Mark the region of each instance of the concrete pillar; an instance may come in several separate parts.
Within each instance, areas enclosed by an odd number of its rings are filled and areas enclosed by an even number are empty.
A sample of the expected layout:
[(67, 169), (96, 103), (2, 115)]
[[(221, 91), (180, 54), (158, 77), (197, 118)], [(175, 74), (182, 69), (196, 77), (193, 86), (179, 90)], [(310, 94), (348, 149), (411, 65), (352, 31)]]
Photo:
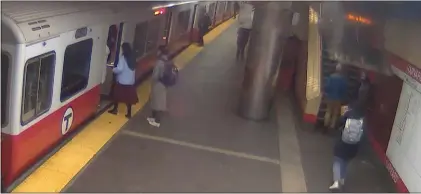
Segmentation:
[(240, 115), (247, 119), (256, 120), (261, 120), (268, 117), (275, 88), (275, 80), (282, 54), (282, 50), (287, 38), (290, 34), (292, 17), (293, 13), (290, 9), (292, 2), (272, 1), (274, 2), (256, 2), (255, 7), (251, 37), (247, 55), (244, 81), (243, 82), (243, 88), (240, 99)]

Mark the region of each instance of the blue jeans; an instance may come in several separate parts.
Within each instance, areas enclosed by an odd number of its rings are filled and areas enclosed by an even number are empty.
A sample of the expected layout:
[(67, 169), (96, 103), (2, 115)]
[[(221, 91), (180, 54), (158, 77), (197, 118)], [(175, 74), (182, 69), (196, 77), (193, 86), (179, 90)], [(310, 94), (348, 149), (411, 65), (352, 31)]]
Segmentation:
[(345, 179), (346, 174), (346, 170), (348, 163), (348, 162), (340, 158), (335, 156), (334, 158), (333, 165), (333, 177), (334, 181), (340, 181), (341, 179)]

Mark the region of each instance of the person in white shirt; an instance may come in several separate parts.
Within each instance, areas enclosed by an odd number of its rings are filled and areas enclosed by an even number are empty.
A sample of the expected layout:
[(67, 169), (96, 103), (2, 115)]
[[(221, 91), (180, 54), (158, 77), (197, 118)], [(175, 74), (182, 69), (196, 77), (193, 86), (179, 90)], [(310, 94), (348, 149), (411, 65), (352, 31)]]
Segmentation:
[(137, 103), (138, 99), (135, 85), (135, 63), (132, 57), (132, 50), (129, 43), (123, 43), (121, 49), (122, 47), (122, 54), (119, 58), (117, 65), (117, 67), (113, 68), (113, 72), (116, 77), (116, 82), (112, 94), (112, 99), (114, 100), (114, 104), (113, 108), (108, 112), (112, 114), (117, 114), (118, 110), (118, 103), (125, 103), (127, 106), (127, 112), (126, 117), (131, 119), (131, 106)]

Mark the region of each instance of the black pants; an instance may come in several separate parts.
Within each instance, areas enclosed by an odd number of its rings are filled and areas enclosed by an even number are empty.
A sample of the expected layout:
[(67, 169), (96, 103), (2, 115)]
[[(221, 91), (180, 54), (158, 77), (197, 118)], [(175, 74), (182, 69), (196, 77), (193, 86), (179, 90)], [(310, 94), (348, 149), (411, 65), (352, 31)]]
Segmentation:
[(204, 36), (204, 33), (203, 32), (199, 32), (198, 43), (200, 46), (204, 46), (204, 38), (203, 40)]
[(244, 58), (244, 54), (246, 45), (238, 44), (237, 45), (236, 59), (241, 59), (243, 60)]
[(155, 122), (160, 123), (161, 119), (161, 111), (152, 110), (152, 116), (151, 117), (155, 119)]

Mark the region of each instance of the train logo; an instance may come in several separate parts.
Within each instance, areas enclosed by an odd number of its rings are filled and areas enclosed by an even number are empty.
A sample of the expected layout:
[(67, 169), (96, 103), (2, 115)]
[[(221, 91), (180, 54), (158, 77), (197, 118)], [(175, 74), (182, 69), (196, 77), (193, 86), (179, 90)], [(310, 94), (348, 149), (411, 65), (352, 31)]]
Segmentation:
[(73, 109), (70, 107), (68, 107), (63, 116), (61, 129), (62, 135), (66, 134), (68, 132), (72, 125), (74, 116)]

